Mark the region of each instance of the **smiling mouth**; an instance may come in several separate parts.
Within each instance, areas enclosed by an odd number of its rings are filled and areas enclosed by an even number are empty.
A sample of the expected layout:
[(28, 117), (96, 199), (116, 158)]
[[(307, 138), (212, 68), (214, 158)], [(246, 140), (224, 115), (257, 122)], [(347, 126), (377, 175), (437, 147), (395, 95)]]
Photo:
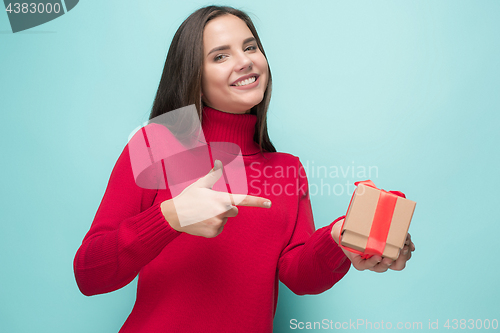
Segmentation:
[(258, 77), (254, 76), (249, 78), (232, 85), (230, 86), (244, 86), (255, 82), (257, 78)]

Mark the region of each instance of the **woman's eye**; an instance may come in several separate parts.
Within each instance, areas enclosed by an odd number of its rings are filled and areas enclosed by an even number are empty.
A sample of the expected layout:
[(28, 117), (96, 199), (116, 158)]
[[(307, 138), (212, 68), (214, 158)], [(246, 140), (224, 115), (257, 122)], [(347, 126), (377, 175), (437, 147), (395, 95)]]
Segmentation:
[(256, 46), (250, 46), (245, 49), (246, 50), (256, 50)]
[(218, 61), (222, 59), (222, 57), (226, 56), (224, 55), (220, 54), (222, 55), (218, 55), (213, 59), (216, 61)]

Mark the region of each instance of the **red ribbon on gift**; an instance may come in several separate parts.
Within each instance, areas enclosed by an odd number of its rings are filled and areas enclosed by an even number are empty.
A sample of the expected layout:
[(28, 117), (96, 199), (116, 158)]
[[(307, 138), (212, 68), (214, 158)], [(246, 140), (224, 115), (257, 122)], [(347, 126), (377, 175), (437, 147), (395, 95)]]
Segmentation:
[[(378, 255), (382, 256), (386, 243), (387, 237), (390, 227), (394, 210), (398, 197), (406, 198), (403, 192), (397, 191), (386, 191), (382, 189), (378, 189), (371, 180), (355, 182), (355, 187), (360, 184), (380, 190), (380, 194), (370, 231), (366, 247), (364, 252), (356, 250), (340, 245), (342, 247), (351, 252), (361, 255), (363, 259), (367, 259), (374, 255)], [(348, 211), (349, 211), (354, 194), (349, 204)]]

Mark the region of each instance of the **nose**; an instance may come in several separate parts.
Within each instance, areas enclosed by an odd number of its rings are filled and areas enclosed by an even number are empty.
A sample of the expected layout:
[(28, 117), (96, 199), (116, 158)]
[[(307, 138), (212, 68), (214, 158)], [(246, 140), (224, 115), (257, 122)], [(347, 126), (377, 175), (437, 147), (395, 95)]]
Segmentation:
[(244, 52), (239, 52), (235, 68), (236, 71), (242, 71), (248, 68), (251, 69), (253, 65), (253, 63), (249, 56)]

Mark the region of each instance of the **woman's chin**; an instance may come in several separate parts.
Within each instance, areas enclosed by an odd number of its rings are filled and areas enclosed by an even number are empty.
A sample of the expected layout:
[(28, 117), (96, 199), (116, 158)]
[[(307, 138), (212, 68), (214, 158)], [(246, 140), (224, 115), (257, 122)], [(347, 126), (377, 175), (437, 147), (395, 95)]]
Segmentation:
[(204, 104), (218, 110), (230, 113), (240, 114), (249, 113), (252, 108), (261, 103), (263, 99), (263, 95), (255, 96), (255, 98), (247, 98), (243, 100), (241, 99), (234, 99), (225, 103), (206, 103)]
[(259, 95), (261, 96), (244, 101), (246, 102), (241, 103), (242, 106), (239, 108), (242, 109), (249, 110), (262, 102), (263, 98), (263, 95)]

